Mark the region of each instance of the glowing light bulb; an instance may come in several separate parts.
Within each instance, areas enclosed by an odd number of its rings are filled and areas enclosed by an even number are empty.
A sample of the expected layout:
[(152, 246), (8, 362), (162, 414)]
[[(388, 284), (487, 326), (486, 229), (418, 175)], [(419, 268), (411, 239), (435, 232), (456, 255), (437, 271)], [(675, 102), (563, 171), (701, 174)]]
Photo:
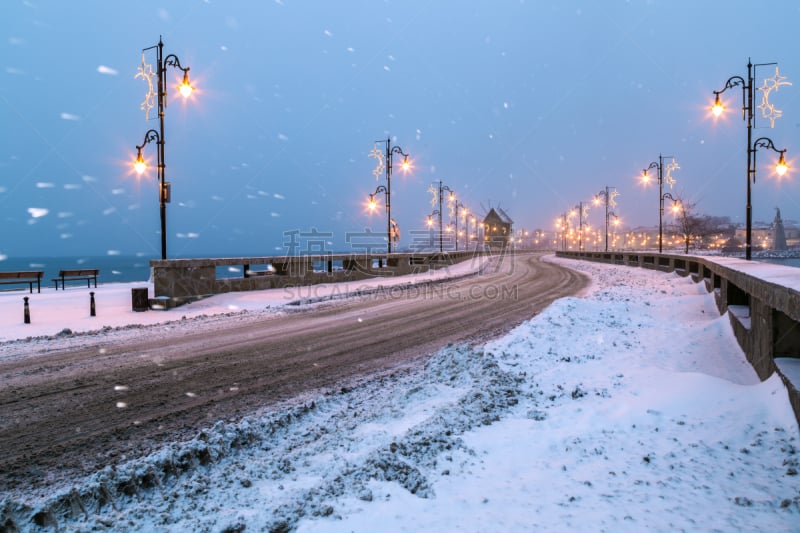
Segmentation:
[(775, 168), (776, 172), (779, 176), (784, 176), (788, 170), (788, 166), (785, 160), (784, 154), (781, 152), (780, 158)]
[(409, 160), (408, 156), (405, 156), (402, 164), (401, 165), (401, 169), (405, 172), (409, 171), (411, 168), (411, 163)]
[(432, 227), (433, 225), (433, 220), (431, 216), (430, 215), (427, 219), (427, 223), (428, 227)]
[(147, 165), (142, 156), (141, 149), (138, 153), (137, 159), (134, 163), (134, 169), (139, 175), (143, 174), (147, 167)]
[(714, 105), (711, 108), (712, 113), (715, 117), (719, 117), (725, 110), (725, 106), (721, 102), (719, 94), (717, 94)]
[(188, 98), (192, 93), (194, 88), (190, 84), (188, 76), (188, 72), (184, 72), (184, 77), (182, 82), (178, 88), (181, 94), (184, 98)]

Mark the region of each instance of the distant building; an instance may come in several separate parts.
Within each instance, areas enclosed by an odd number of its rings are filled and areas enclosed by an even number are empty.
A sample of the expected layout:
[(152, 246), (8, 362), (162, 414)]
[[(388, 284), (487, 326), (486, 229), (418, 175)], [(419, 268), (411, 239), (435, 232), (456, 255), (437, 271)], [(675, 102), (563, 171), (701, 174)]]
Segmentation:
[(506, 212), (502, 209), (498, 207), (496, 208), (491, 208), (483, 221), (484, 235), (484, 244), (493, 248), (497, 247), (502, 248), (506, 247), (510, 241), (513, 233), (513, 222)]
[[(757, 221), (753, 222), (751, 231), (752, 239), (752, 251), (769, 250), (781, 250), (775, 246), (781, 244), (781, 237), (778, 233), (783, 232), (783, 240), (785, 240), (786, 248), (790, 250), (800, 248), (800, 224), (796, 221), (783, 218), (781, 213), (776, 209), (776, 217), (772, 223), (768, 223)], [(745, 227), (737, 227), (735, 231), (735, 238), (743, 244), (746, 239), (746, 231)]]

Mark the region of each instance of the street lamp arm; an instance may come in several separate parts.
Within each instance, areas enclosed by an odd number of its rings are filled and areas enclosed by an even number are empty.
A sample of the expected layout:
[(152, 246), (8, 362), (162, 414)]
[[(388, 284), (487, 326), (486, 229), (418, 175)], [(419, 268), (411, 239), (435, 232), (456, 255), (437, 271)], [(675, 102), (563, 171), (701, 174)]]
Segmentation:
[(399, 146), (395, 146), (391, 148), (390, 153), (391, 154), (397, 154), (401, 155), (405, 158), (409, 158), (409, 154), (405, 153)]
[(179, 58), (175, 54), (171, 54), (164, 58), (163, 62), (165, 66), (171, 66), (177, 68), (186, 73), (190, 70), (190, 66), (185, 68), (181, 66)]
[(160, 142), (160, 138), (158, 133), (156, 130), (150, 129), (145, 134), (144, 139), (142, 144), (136, 146), (137, 150), (140, 151), (149, 143), (155, 141), (156, 143)]
[(673, 201), (674, 202), (678, 202), (679, 200), (671, 195), (671, 193), (667, 192), (662, 196), (662, 200), (667, 199), (669, 199)]
[(720, 115), (724, 107), (719, 96), (728, 89), (741, 86), (742, 90), (742, 106), (743, 120), (747, 119), (748, 111), (749, 111), (752, 117), (752, 90), (750, 92), (750, 100), (748, 105), (747, 95), (748, 89), (752, 89), (752, 83), (749, 87), (744, 78), (740, 76), (733, 76), (727, 80), (724, 87), (718, 91), (712, 91), (715, 96), (715, 101), (712, 110), (715, 115)]
[(754, 141), (751, 151), (754, 152), (759, 148), (767, 148), (772, 150), (782, 155), (787, 151), (786, 149), (780, 150), (776, 148), (773, 142), (770, 138), (762, 137)]
[(644, 169), (643, 170), (643, 174), (646, 175), (648, 170), (653, 169), (660, 169), (660, 167), (659, 163), (654, 161), (649, 164), (649, 166)]
[(733, 76), (727, 80), (724, 86), (721, 90), (712, 92), (717, 96), (723, 93), (728, 89), (740, 86), (744, 89), (746, 88), (746, 82), (743, 77), (739, 76)]
[(384, 185), (379, 185), (376, 189), (374, 193), (371, 195), (369, 196), (374, 196), (381, 192), (385, 193), (389, 191), (388, 190)]

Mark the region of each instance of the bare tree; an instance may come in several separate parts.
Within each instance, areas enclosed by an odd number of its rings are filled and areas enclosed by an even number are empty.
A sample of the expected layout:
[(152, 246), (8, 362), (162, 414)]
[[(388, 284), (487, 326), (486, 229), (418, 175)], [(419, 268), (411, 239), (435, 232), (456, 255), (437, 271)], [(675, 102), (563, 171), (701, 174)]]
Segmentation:
[(675, 214), (675, 222), (672, 227), (675, 233), (681, 237), (684, 244), (684, 253), (688, 254), (690, 246), (700, 239), (719, 233), (725, 233), (730, 227), (730, 219), (727, 217), (718, 217), (707, 215), (702, 215), (698, 213), (696, 208), (697, 202), (684, 202), (679, 196), (673, 207)]

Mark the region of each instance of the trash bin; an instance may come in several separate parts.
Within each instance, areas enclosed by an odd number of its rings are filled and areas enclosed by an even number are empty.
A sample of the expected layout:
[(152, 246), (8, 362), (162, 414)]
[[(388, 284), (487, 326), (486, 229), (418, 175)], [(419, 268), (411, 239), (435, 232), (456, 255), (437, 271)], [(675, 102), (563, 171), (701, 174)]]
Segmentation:
[(148, 288), (131, 288), (132, 306), (132, 310), (137, 312), (149, 310)]

